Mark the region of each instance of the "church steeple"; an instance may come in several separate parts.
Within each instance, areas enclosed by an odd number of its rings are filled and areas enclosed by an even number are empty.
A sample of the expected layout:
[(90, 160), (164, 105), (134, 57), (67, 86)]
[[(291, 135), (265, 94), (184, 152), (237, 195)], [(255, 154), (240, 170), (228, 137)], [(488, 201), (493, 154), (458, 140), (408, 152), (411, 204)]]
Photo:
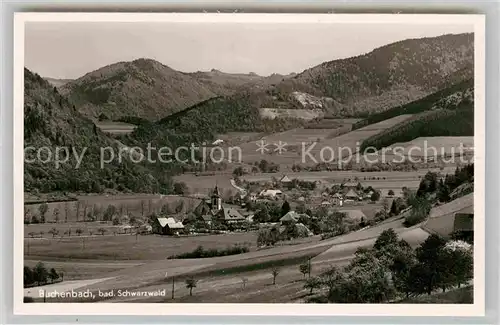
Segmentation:
[(216, 209), (218, 211), (222, 209), (222, 200), (217, 184), (214, 189), (211, 197), (211, 201), (212, 209)]

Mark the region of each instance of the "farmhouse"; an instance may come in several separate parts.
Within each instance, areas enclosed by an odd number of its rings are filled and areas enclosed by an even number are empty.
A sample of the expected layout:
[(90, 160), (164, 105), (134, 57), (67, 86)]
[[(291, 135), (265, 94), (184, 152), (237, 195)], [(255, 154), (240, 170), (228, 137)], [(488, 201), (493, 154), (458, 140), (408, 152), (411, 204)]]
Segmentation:
[(292, 181), (288, 176), (284, 175), (280, 180), (280, 183), (285, 186), (286, 186), (292, 183)]
[(359, 200), (359, 195), (352, 189), (351, 189), (344, 195), (345, 199), (352, 200)]
[(300, 217), (295, 211), (290, 211), (287, 213), (282, 217), (280, 219), (281, 224), (292, 224), (298, 222), (298, 221)]
[(183, 222), (178, 222), (173, 218), (158, 217), (157, 222), (159, 227), (154, 227), (156, 233), (164, 235), (172, 235), (177, 234), (183, 230), (185, 226), (181, 223)]
[(337, 193), (333, 194), (331, 202), (335, 205), (343, 206), (343, 196), (341, 194)]
[(264, 190), (260, 192), (259, 196), (269, 198), (274, 198), (279, 197), (283, 194), (281, 190), (277, 190), (267, 189), (269, 190)]
[(215, 215), (215, 219), (221, 222), (230, 223), (234, 223), (241, 222), (246, 220), (246, 218), (241, 215), (235, 208), (223, 208)]

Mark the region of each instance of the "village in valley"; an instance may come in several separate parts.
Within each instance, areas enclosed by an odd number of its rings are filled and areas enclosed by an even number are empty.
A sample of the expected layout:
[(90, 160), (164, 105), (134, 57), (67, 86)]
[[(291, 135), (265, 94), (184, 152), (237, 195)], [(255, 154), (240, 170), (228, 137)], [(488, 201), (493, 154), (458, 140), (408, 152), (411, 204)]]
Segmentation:
[[(254, 73), (227, 73), (216, 70), (183, 73), (154, 60), (141, 58), (113, 63), (74, 79), (55, 79), (27, 65), (24, 72), (25, 148), (24, 187), (24, 302), (216, 303), (473, 303), (474, 195), (474, 130), (473, 33), (437, 34), (432, 29), (428, 36), (392, 42), (355, 57), (318, 63), (301, 73), (258, 75)], [(39, 160), (41, 147), (57, 152), (62, 148), (86, 148), (77, 169), (67, 160), (59, 166)], [(242, 159), (206, 159), (188, 148), (208, 144), (209, 151), (228, 152), (236, 147)], [(168, 148), (169, 163), (160, 164), (160, 149), (150, 156), (150, 146)], [(350, 155), (333, 155), (337, 148), (349, 149)], [(114, 156), (103, 161), (103, 147)]]

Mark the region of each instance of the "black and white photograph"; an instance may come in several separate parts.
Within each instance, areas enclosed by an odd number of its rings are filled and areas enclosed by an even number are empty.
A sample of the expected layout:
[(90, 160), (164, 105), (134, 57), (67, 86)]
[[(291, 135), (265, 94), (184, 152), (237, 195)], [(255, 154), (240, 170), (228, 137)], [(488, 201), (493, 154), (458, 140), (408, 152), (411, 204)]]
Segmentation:
[(15, 213), (15, 302), (24, 310), (57, 313), (80, 311), (157, 314), (293, 313), (416, 315), (484, 315), (484, 72), (484, 17), (480, 15), (331, 14), (211, 14), (23, 13), (16, 16), (14, 81), (15, 85), (16, 192)]

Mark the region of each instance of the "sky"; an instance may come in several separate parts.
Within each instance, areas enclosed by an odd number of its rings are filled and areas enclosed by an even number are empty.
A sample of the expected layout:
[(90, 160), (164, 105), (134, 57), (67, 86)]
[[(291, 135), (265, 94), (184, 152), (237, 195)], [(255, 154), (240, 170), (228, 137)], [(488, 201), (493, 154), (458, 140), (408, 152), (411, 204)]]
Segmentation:
[(253, 72), (261, 75), (297, 73), (326, 61), (345, 58), (367, 53), (380, 46), (406, 39), (472, 32), (472, 26), (447, 24), (416, 25), (373, 24), (260, 24), (227, 23), (223, 24), (198, 23), (194, 24), (163, 22), (136, 22), (132, 23), (112, 22), (27, 22), (25, 28), (25, 67), (45, 77), (68, 79), (74, 79), (107, 65), (121, 61), (129, 61), (139, 58), (148, 58), (156, 60), (174, 69), (185, 72), (217, 70), (230, 73), (246, 73)]

